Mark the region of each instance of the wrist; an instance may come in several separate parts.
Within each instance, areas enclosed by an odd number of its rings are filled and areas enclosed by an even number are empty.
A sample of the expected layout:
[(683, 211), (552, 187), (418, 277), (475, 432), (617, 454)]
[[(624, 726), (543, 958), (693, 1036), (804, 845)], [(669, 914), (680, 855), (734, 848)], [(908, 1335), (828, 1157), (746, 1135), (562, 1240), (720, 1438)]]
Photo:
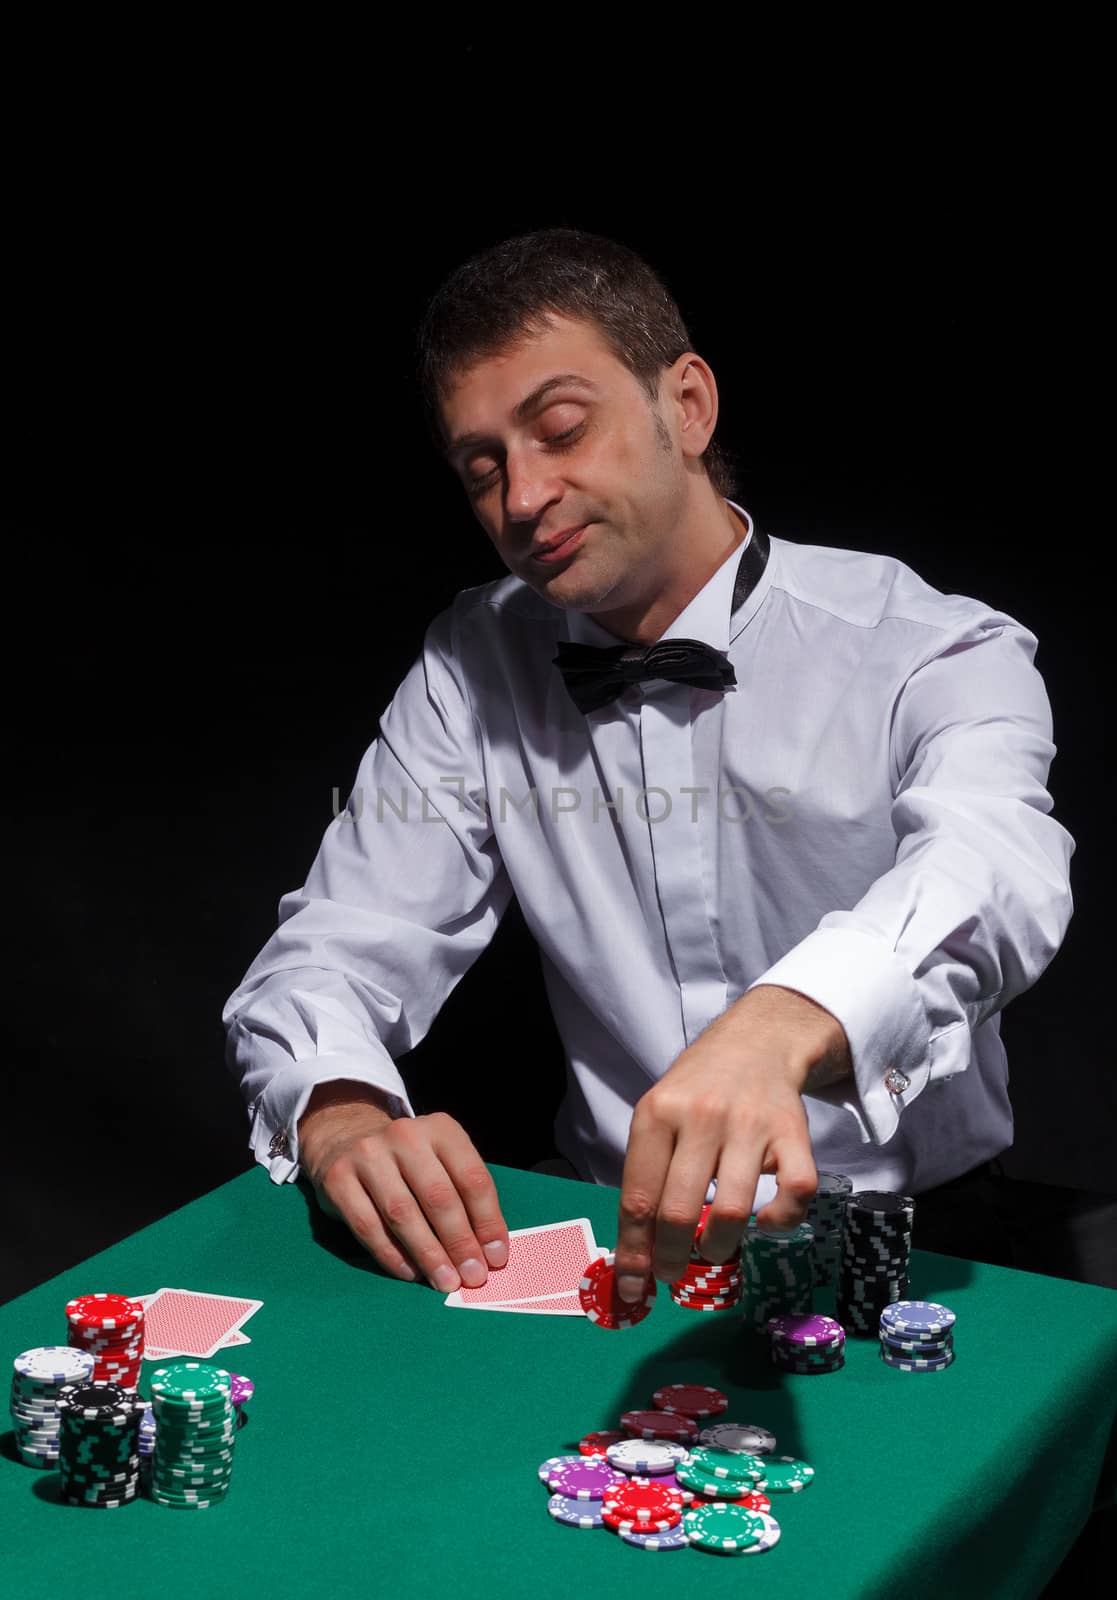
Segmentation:
[(746, 992), (736, 1004), (751, 1003), (741, 1020), (754, 1029), (759, 1023), (772, 1027), (779, 1044), (779, 1053), (791, 1081), (800, 1093), (817, 1089), (851, 1075), (852, 1063), (847, 1036), (841, 1022), (824, 1007), (798, 991), (778, 985), (759, 984)]
[(332, 1080), (316, 1085), (298, 1121), (298, 1136), (301, 1165), (308, 1170), (315, 1166), (320, 1147), (335, 1138), (339, 1129), (349, 1124), (377, 1127), (394, 1120), (390, 1107), (392, 1096), (358, 1080)]

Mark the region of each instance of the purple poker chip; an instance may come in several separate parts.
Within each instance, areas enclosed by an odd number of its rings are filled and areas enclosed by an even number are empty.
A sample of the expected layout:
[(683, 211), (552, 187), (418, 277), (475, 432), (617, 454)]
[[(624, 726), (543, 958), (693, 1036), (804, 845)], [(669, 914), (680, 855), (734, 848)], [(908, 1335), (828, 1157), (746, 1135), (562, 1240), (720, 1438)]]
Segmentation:
[(230, 1373), (230, 1399), (234, 1407), (238, 1407), (251, 1399), (254, 1393), (254, 1384), (252, 1380), (244, 1376)]
[(547, 1509), (551, 1516), (557, 1521), (565, 1525), (585, 1529), (595, 1529), (604, 1527), (601, 1501), (572, 1498), (561, 1494), (554, 1494), (548, 1501)]
[(644, 1533), (636, 1530), (620, 1530), (620, 1537), (627, 1543), (653, 1551), (670, 1550), (687, 1548), (690, 1542), (681, 1523), (667, 1530)]
[(833, 1318), (822, 1314), (784, 1315), (771, 1318), (767, 1325), (769, 1333), (775, 1338), (788, 1345), (799, 1347), (829, 1347), (842, 1342), (846, 1338), (841, 1324)]
[(576, 1460), (556, 1463), (546, 1480), (554, 1494), (578, 1501), (603, 1501), (608, 1490), (628, 1482), (626, 1475), (599, 1458), (579, 1456)]

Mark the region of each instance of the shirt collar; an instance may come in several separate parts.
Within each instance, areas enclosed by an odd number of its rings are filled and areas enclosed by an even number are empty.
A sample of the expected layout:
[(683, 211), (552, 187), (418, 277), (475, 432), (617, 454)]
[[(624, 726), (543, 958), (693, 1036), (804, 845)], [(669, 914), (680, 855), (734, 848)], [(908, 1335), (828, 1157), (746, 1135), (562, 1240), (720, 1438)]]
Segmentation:
[[(723, 652), (729, 649), (732, 599), (739, 562), (752, 537), (753, 523), (749, 513), (734, 501), (727, 500), (728, 505), (739, 514), (747, 529), (746, 538), (733, 549), (703, 587), (661, 635), (661, 639), (684, 638), (700, 640)], [(573, 641), (598, 646), (614, 646), (622, 642), (593, 619), (592, 615), (574, 610), (564, 612), (568, 638)]]

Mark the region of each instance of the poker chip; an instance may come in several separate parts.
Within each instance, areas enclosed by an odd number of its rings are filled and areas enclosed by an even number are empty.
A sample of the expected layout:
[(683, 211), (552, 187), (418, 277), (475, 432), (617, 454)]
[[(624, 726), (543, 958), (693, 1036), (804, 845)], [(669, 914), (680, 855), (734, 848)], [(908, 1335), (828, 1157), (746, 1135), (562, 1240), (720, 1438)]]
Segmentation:
[(956, 1315), (951, 1309), (937, 1302), (902, 1300), (890, 1305), (881, 1312), (881, 1328), (894, 1335), (908, 1340), (935, 1339), (951, 1331), (956, 1323)]
[(599, 1457), (585, 1457), (580, 1455), (563, 1460), (553, 1465), (546, 1481), (552, 1491), (567, 1498), (579, 1500), (603, 1500), (609, 1491), (627, 1483), (627, 1477)]
[(845, 1228), (840, 1254), (835, 1306), (836, 1318), (850, 1334), (868, 1336), (877, 1332), (880, 1318), (889, 1306), (903, 1301), (907, 1291), (915, 1203), (910, 1197), (882, 1191), (863, 1191), (846, 1197)]
[(655, 1408), (668, 1412), (678, 1413), (691, 1418), (703, 1418), (722, 1415), (728, 1407), (728, 1399), (724, 1393), (709, 1385), (674, 1383), (659, 1388), (652, 1397)]
[(561, 1466), (579, 1464), (583, 1458), (581, 1454), (577, 1455), (567, 1454), (546, 1459), (538, 1468), (538, 1476), (542, 1482), (549, 1483), (552, 1472)]
[(745, 1507), (720, 1503), (689, 1510), (683, 1517), (683, 1525), (689, 1542), (698, 1549), (721, 1553), (742, 1554), (747, 1549), (761, 1542), (765, 1533), (763, 1514), (750, 1511)]
[(664, 1531), (644, 1532), (635, 1528), (621, 1528), (617, 1530), (621, 1538), (626, 1543), (652, 1551), (664, 1551), (690, 1548), (690, 1542), (680, 1520), (678, 1524)]
[(56, 1465), (58, 1459), (60, 1421), (56, 1400), (63, 1386), (81, 1384), (93, 1379), (95, 1363), (93, 1354), (67, 1346), (35, 1346), (14, 1357), (9, 1409), (16, 1447), (25, 1464), (39, 1468)]
[(741, 1483), (747, 1487), (765, 1477), (768, 1458), (761, 1458), (746, 1452), (720, 1450), (715, 1447), (697, 1446), (689, 1454), (686, 1464), (688, 1468), (713, 1479)]
[(844, 1175), (819, 1171), (817, 1189), (808, 1206), (807, 1222), (813, 1233), (812, 1253), (814, 1286), (818, 1287), (830, 1285), (836, 1281), (845, 1222), (845, 1199), (853, 1190), (852, 1181)]
[(798, 1492), (813, 1481), (815, 1470), (805, 1462), (797, 1458), (789, 1456), (764, 1458), (765, 1487), (769, 1494), (773, 1492)]
[(625, 1412), (620, 1419), (625, 1436), (649, 1440), (662, 1439), (687, 1444), (696, 1443), (698, 1436), (698, 1426), (694, 1420), (681, 1414), (657, 1409)]
[(770, 1319), (784, 1315), (805, 1315), (813, 1311), (814, 1272), (813, 1231), (807, 1222), (785, 1232), (761, 1229), (754, 1219), (747, 1227), (743, 1254), (744, 1280), (742, 1295), (743, 1323), (745, 1327), (766, 1335)]
[(554, 1494), (548, 1499), (547, 1508), (551, 1516), (563, 1525), (586, 1529), (595, 1529), (604, 1526), (601, 1502), (573, 1499), (560, 1494)]
[(696, 1464), (688, 1460), (678, 1464), (674, 1470), (678, 1484), (706, 1501), (726, 1501), (741, 1498), (744, 1493), (761, 1491), (767, 1488), (766, 1477), (750, 1482), (743, 1479), (710, 1476)]
[(657, 1287), (654, 1277), (649, 1277), (643, 1296), (635, 1302), (627, 1302), (621, 1299), (616, 1289), (615, 1266), (615, 1253), (609, 1253), (589, 1264), (579, 1283), (579, 1300), (587, 1318), (602, 1328), (613, 1331), (629, 1328), (642, 1321), (649, 1313), (656, 1299)]
[(144, 1344), (144, 1308), (140, 1303), (122, 1295), (105, 1292), (77, 1296), (66, 1304), (68, 1344), (94, 1357), (94, 1380), (118, 1382), (122, 1387), (134, 1389), (139, 1381)]
[(935, 1359), (911, 1359), (894, 1357), (881, 1349), (881, 1361), (890, 1367), (905, 1372), (934, 1372), (944, 1370), (952, 1364), (956, 1355), (952, 1349), (944, 1355)]
[(720, 1422), (703, 1429), (700, 1435), (700, 1444), (723, 1451), (760, 1455), (775, 1452), (777, 1443), (776, 1437), (768, 1430), (758, 1425), (729, 1422)]
[(845, 1335), (841, 1325), (836, 1319), (819, 1314), (794, 1316), (784, 1315), (770, 1319), (767, 1326), (770, 1335), (786, 1344), (814, 1349), (826, 1349), (843, 1342)]
[(767, 1507), (762, 1508), (758, 1507), (754, 1509), (763, 1522), (764, 1530), (759, 1540), (754, 1544), (747, 1546), (742, 1553), (748, 1555), (765, 1552), (771, 1549), (778, 1543), (781, 1536), (780, 1524), (770, 1513)]
[(624, 1432), (616, 1430), (604, 1430), (589, 1433), (579, 1441), (578, 1450), (583, 1456), (604, 1455), (610, 1445), (623, 1441), (627, 1436)]
[(155, 1430), (151, 1457), (151, 1498), (163, 1506), (205, 1508), (224, 1500), (230, 1483), (238, 1421), (232, 1399), (232, 1376), (224, 1369), (199, 1361), (178, 1361), (155, 1369), (151, 1379), (151, 1407)]
[(618, 1471), (632, 1475), (658, 1475), (677, 1471), (679, 1464), (687, 1458), (687, 1447), (667, 1441), (650, 1441), (629, 1439), (610, 1446), (607, 1451), (607, 1462)]
[(639, 1528), (663, 1531), (677, 1524), (681, 1517), (684, 1503), (681, 1491), (666, 1489), (649, 1480), (631, 1481), (618, 1491), (606, 1493), (603, 1503), (603, 1514), (607, 1525), (618, 1531), (624, 1528)]
[(132, 1391), (110, 1382), (89, 1378), (60, 1386), (56, 1402), (59, 1426), (57, 1463), (60, 1475), (62, 1496), (69, 1503), (110, 1510), (134, 1498), (140, 1482), (139, 1427), (145, 1403)]

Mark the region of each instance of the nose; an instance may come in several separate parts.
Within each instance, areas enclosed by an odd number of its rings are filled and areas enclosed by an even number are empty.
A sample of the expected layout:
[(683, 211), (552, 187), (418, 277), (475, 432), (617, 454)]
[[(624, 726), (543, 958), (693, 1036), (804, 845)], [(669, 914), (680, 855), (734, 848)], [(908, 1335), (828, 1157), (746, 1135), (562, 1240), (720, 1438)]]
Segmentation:
[(512, 520), (536, 520), (548, 504), (561, 496), (561, 487), (556, 479), (553, 463), (547, 461), (539, 455), (526, 451), (508, 450), (505, 462), (506, 489), (505, 500), (507, 515)]

